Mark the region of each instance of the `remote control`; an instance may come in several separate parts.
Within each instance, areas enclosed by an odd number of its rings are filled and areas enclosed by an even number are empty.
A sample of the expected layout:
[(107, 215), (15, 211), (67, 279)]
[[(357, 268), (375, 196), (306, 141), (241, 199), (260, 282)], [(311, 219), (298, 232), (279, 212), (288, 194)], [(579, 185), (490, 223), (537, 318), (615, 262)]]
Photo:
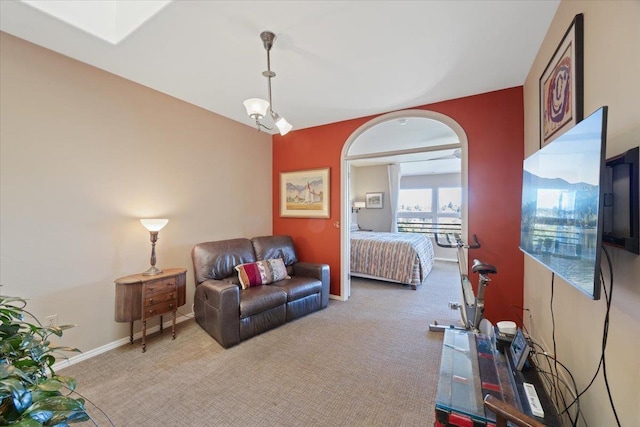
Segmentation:
[(528, 401), (532, 414), (538, 417), (544, 417), (544, 412), (534, 385), (530, 383), (523, 382), (524, 390), (527, 397)]

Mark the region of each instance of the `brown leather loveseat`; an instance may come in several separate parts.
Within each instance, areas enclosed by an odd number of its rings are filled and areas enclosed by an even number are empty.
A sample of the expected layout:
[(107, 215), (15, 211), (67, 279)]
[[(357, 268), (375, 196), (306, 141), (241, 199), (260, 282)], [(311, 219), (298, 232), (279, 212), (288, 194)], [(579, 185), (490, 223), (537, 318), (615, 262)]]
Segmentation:
[[(298, 262), (292, 238), (288, 236), (263, 236), (250, 239), (242, 238), (202, 243), (195, 246), (192, 251), (196, 287), (194, 301), (195, 318), (199, 325), (224, 347), (228, 348), (242, 341), (327, 306), (329, 295), (329, 265)], [(279, 259), (284, 262), (289, 277), (269, 284), (249, 287), (245, 289), (241, 284), (235, 267), (244, 264), (254, 265), (258, 261)]]

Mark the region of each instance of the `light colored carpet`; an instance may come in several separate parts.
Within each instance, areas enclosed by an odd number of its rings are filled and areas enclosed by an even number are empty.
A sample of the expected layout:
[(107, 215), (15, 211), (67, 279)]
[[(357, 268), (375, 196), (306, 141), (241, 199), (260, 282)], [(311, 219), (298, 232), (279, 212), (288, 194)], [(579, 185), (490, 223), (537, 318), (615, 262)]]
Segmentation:
[[(427, 281), (415, 291), (406, 286), (363, 279), (352, 279), (352, 297), (346, 302), (331, 300), (327, 308), (246, 341), (226, 351), (192, 320), (178, 324), (176, 341), (171, 340), (169, 331), (148, 337), (147, 352), (143, 354), (138, 341), (61, 370), (59, 374), (76, 378), (79, 392), (108, 414), (115, 426), (432, 426), (434, 421), (434, 403), (443, 334), (427, 330), (430, 323), (436, 319), (444, 323), (458, 323), (457, 313), (448, 309), (447, 302), (458, 300), (459, 282), (456, 263), (437, 262)], [(91, 413), (100, 426), (110, 425), (105, 417), (89, 405)]]

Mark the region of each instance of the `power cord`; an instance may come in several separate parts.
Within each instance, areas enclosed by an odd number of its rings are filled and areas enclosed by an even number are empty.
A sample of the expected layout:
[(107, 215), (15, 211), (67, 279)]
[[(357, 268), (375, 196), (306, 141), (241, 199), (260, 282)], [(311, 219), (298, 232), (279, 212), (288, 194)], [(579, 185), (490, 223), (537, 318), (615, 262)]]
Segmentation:
[[(603, 331), (602, 354), (602, 366), (604, 379), (610, 404), (616, 420), (617, 425), (621, 427), (620, 421), (615, 406), (609, 384), (606, 368), (605, 352), (606, 350), (608, 335), (610, 310), (612, 301), (613, 285), (613, 269), (610, 257), (607, 250), (603, 245), (602, 249), (606, 257), (609, 269), (610, 279), (610, 288), (609, 293), (607, 296), (606, 287), (603, 287), (605, 293), (606, 303), (607, 306)], [(604, 280), (602, 280), (603, 284)]]
[(610, 281), (609, 286), (609, 293), (604, 285), (605, 280), (602, 271), (600, 272), (601, 282), (605, 296), (606, 304), (606, 311), (603, 329), (601, 356), (595, 373), (587, 386), (578, 394), (573, 402), (567, 406), (561, 414), (567, 411), (572, 406), (578, 402), (580, 397), (592, 386), (601, 368), (602, 370), (606, 388), (610, 404), (618, 427), (622, 426), (621, 425), (613, 400), (606, 371), (606, 362), (605, 353), (608, 339), (609, 319), (611, 305), (612, 301), (613, 283), (613, 268), (609, 254), (604, 245), (602, 248), (607, 260), (609, 271), (609, 277)]
[(176, 311), (184, 317), (191, 319), (193, 319), (195, 316), (194, 310), (194, 306), (192, 303), (192, 311), (189, 313), (183, 313), (182, 311), (178, 310)]
[[(534, 356), (533, 360), (537, 371), (543, 374), (546, 384), (548, 390), (551, 390), (554, 397), (554, 404), (556, 408), (562, 407), (567, 408), (567, 400), (564, 394), (557, 385), (558, 380), (564, 385), (567, 390), (573, 390), (572, 396), (577, 396), (578, 392), (576, 383), (574, 377), (567, 367), (556, 359), (554, 355), (549, 355), (540, 344), (531, 339), (530, 340), (534, 347), (532, 352)], [(566, 409), (558, 413), (559, 416), (565, 413), (573, 427), (577, 426), (578, 415), (582, 416), (580, 409), (580, 404), (578, 399), (576, 406), (576, 418), (574, 419), (572, 415)], [(557, 373), (557, 369), (559, 364), (568, 374), (573, 385), (572, 387)], [(543, 370), (538, 360), (538, 356), (544, 356), (548, 367), (548, 371)], [(536, 346), (540, 351), (535, 350)], [(551, 361), (555, 364), (552, 366)], [(554, 367), (556, 372), (554, 373)]]
[[(574, 382), (573, 386), (567, 382), (562, 376), (557, 376), (552, 373), (554, 372), (538, 369), (538, 373), (549, 382), (559, 383), (563, 386), (565, 390), (570, 391), (576, 392), (575, 384)], [(578, 421), (578, 417), (580, 417), (585, 425), (587, 425), (586, 419), (585, 419), (583, 414), (578, 405), (576, 406), (575, 421), (569, 413), (567, 413), (572, 426), (576, 426)], [(562, 403), (565, 404), (564, 393), (560, 392), (563, 397)], [(557, 408), (558, 402), (554, 402)]]
[[(80, 396), (85, 402), (89, 402), (92, 406), (104, 416), (108, 422), (110, 426), (115, 427), (115, 425), (105, 411), (104, 411), (93, 402), (85, 396), (74, 389), (73, 390), (65, 386), (70, 393), (67, 395), (72, 395), (72, 394)], [(93, 417), (85, 410), (85, 412), (89, 417), (89, 421), (95, 426), (99, 425)], [(86, 404), (85, 407), (86, 409)]]
[(515, 305), (512, 304), (510, 307), (512, 311), (512, 312), (518, 319), (522, 325), (522, 327), (524, 331), (527, 336), (531, 336), (531, 334), (525, 325), (523, 317), (515, 310), (520, 310), (528, 312), (529, 322), (530, 325), (532, 325), (532, 315), (530, 309), (522, 307)]
[[(553, 305), (554, 300), (555, 288), (555, 273), (552, 273), (551, 282), (550, 310), (552, 325), (552, 338), (553, 356), (554, 365), (552, 371), (557, 378), (558, 376), (558, 361), (556, 357), (557, 353), (556, 333), (555, 316)], [(558, 389), (554, 386), (554, 398), (557, 403), (559, 401), (558, 394)], [(575, 425), (573, 419), (571, 424), (575, 426)]]

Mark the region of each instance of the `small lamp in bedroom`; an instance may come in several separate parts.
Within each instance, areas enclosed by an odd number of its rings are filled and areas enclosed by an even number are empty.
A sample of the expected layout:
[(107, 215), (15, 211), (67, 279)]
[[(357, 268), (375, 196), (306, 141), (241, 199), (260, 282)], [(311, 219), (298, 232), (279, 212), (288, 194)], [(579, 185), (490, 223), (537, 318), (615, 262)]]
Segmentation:
[(150, 240), (152, 244), (151, 258), (150, 259), (151, 267), (144, 272), (143, 275), (156, 275), (162, 273), (162, 270), (156, 267), (155, 266), (156, 262), (155, 245), (158, 238), (158, 234), (161, 229), (168, 223), (168, 219), (140, 219), (140, 221), (145, 228), (150, 232)]
[(353, 203), (352, 212), (354, 213), (358, 213), (360, 209), (365, 208), (365, 202), (355, 202)]

